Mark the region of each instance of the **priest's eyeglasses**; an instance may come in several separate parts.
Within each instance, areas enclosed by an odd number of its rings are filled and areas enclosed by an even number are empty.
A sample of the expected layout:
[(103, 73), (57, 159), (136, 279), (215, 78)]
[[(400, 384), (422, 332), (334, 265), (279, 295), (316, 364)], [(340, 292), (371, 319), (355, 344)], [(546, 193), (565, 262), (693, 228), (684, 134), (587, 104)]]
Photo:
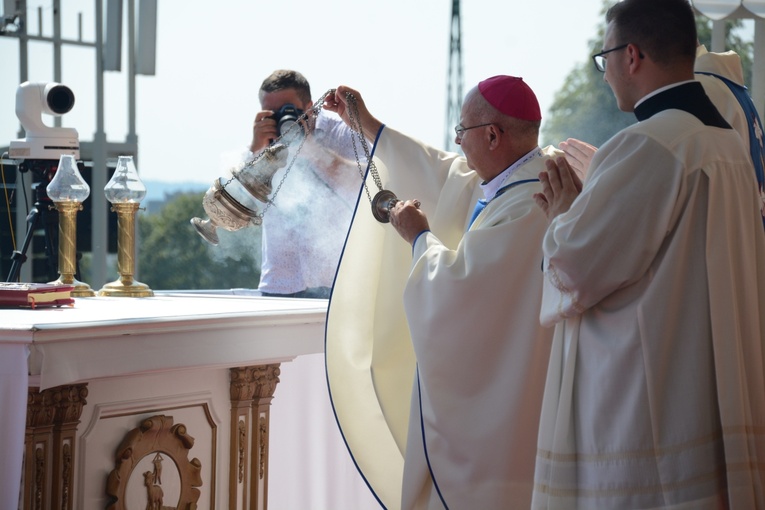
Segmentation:
[(627, 43), (598, 53), (592, 56), (593, 61), (596, 68), (599, 72), (605, 72), (606, 66), (607, 57), (605, 55), (612, 52), (624, 49), (630, 44)]

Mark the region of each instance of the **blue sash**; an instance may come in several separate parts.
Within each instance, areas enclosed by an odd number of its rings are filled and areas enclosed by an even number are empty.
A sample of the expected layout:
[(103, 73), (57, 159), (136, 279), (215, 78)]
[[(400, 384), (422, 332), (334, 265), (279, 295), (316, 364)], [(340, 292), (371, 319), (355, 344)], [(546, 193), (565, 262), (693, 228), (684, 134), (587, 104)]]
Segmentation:
[[(479, 199), (475, 207), (468, 226), (466, 230), (469, 230), (475, 220), (478, 216), (488, 204), (490, 202), (485, 199)], [(530, 182), (539, 182), (539, 179), (525, 179), (527, 180), (522, 180), (511, 183), (499, 189), (495, 195), (492, 199), (499, 197), (509, 189), (517, 185)]]

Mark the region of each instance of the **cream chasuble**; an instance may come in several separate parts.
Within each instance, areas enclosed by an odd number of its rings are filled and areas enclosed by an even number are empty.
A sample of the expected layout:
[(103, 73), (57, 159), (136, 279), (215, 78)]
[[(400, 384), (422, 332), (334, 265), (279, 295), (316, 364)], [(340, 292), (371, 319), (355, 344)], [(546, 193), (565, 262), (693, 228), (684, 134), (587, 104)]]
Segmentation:
[(544, 239), (545, 286), (541, 320), (556, 327), (541, 418), (533, 509), (719, 509), (750, 510), (765, 507), (763, 493), (765, 466), (765, 386), (763, 352), (765, 305), (765, 244), (752, 165), (739, 137), (733, 130), (705, 126), (690, 114), (670, 108), (618, 133), (597, 152), (582, 192), (568, 212), (555, 217)]
[(735, 52), (717, 53), (709, 53), (704, 46), (697, 46), (695, 66), (695, 79), (703, 85), (705, 92), (725, 119), (740, 135), (748, 151), (749, 149), (749, 133), (748, 120), (739, 103), (726, 84), (718, 78), (701, 73), (713, 73), (724, 77), (740, 85), (744, 85), (743, 71), (739, 57)]
[[(464, 158), (435, 150), (385, 127), (373, 151), (384, 187), (403, 199), (418, 198), (428, 216), (432, 232), (421, 235), (413, 250), (390, 226), (375, 222), (364, 196), (356, 212), (336, 279), (327, 319), (326, 354), (329, 389), (338, 422), (353, 459), (378, 500), (387, 508), (528, 508), (531, 496), (536, 437), (552, 329), (541, 327), (537, 321), (542, 289), (541, 242), (547, 223), (531, 196), (542, 188), (538, 182), (519, 183), (491, 201), (465, 233), (475, 202), (482, 196), (477, 175), (467, 168)], [(544, 154), (517, 168), (504, 185), (536, 178), (544, 168), (544, 159), (560, 152), (546, 147)], [(376, 190), (370, 176), (368, 186)]]

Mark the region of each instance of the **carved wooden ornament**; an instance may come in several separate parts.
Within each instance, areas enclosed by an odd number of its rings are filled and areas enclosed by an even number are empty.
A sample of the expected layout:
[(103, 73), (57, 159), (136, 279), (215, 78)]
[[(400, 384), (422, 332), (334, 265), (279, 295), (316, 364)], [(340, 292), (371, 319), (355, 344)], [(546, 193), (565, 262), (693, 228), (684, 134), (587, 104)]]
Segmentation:
[[(106, 492), (110, 499), (106, 510), (127, 510), (125, 504), (125, 492), (134, 469), (143, 458), (150, 455), (155, 469), (142, 474), (147, 493), (147, 510), (161, 510), (166, 508), (191, 509), (196, 508), (200, 493), (198, 487), (202, 486), (201, 471), (201, 462), (196, 458), (188, 459), (189, 450), (193, 447), (194, 440), (187, 432), (184, 424), (173, 425), (173, 417), (164, 415), (157, 415), (146, 419), (136, 428), (128, 432), (124, 437), (116, 452), (115, 467), (110, 473), (107, 479)], [(175, 465), (179, 472), (181, 487), (179, 500), (175, 506), (165, 505), (161, 485), (163, 455), (170, 458), (174, 461), (165, 465)]]

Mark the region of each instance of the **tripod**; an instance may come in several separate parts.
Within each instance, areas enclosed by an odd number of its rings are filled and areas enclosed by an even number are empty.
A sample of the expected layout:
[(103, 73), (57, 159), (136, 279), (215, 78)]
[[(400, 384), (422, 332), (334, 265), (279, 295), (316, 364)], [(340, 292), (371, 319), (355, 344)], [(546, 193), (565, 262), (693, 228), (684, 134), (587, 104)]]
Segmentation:
[(26, 219), (27, 231), (21, 249), (13, 251), (11, 257), (12, 263), (7, 282), (16, 282), (22, 265), (27, 259), (26, 253), (37, 229), (41, 224), (44, 230), (45, 250), (47, 262), (47, 281), (54, 281), (58, 276), (57, 246), (58, 242), (58, 214), (52, 211), (52, 201), (48, 198), (45, 190), (47, 182), (37, 182), (32, 185), (36, 200)]

